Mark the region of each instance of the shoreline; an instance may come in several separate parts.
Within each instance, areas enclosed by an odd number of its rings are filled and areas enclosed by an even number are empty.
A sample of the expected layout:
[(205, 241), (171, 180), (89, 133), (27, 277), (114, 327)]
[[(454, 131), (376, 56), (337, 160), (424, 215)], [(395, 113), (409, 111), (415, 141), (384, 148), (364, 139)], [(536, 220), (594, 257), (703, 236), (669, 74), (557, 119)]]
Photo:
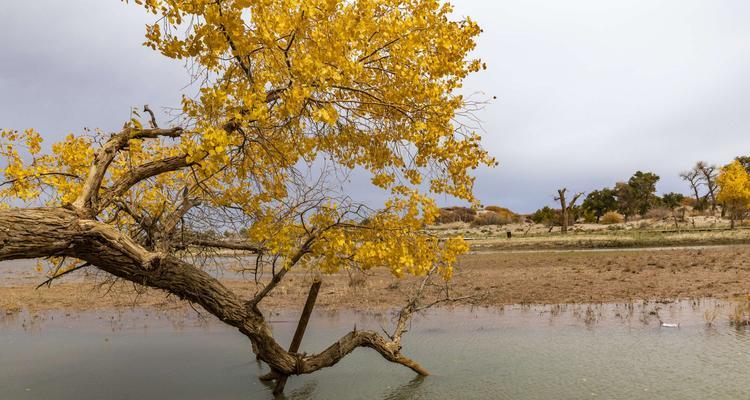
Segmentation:
[[(698, 247), (635, 251), (612, 250), (512, 252), (508, 251), (472, 252), (460, 258), (450, 286), (452, 297), (473, 296), (454, 305), (498, 308), (515, 304), (572, 304), (627, 303), (635, 301), (674, 301), (706, 298), (728, 300), (750, 295), (750, 246)], [(0, 312), (64, 310), (94, 310), (110, 308), (145, 308), (174, 310), (190, 306), (154, 289), (136, 290), (132, 284), (124, 282), (110, 283), (104, 279), (105, 274), (94, 274), (65, 278), (49, 287), (35, 289), (38, 282), (22, 283), (4, 282), (0, 289)], [(351, 278), (346, 272), (325, 276), (316, 307), (321, 310), (386, 310), (403, 305), (419, 282), (419, 278), (396, 279), (384, 271), (374, 271), (365, 276), (356, 272)], [(290, 275), (261, 305), (267, 309), (301, 309), (314, 273), (301, 271)], [(243, 297), (251, 297), (259, 287), (253, 281), (223, 280), (223, 283)], [(436, 299), (437, 293), (430, 293), (426, 299)]]

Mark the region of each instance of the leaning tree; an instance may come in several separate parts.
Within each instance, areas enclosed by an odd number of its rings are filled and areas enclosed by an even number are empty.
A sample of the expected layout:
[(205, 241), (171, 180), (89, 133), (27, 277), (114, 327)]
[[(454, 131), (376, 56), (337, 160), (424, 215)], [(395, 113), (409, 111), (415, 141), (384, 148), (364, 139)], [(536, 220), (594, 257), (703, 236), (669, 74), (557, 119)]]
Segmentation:
[[(157, 20), (146, 28), (146, 45), (169, 58), (185, 60), (199, 89), (194, 96), (183, 96), (181, 112), (164, 125), (147, 106), (113, 134), (96, 131), (70, 136), (43, 151), (42, 136), (34, 130), (3, 130), (0, 150), (4, 158), (0, 216), (0, 259), (47, 259), (62, 266), (53, 271), (55, 276), (83, 268), (94, 268), (142, 286), (160, 289), (201, 307), (247, 336), (257, 357), (271, 367), (271, 379), (310, 373), (334, 364), (358, 347), (370, 347), (387, 359), (426, 375), (424, 368), (402, 354), (400, 342), (409, 315), (422, 306), (414, 299), (400, 312), (393, 334), (353, 330), (318, 354), (306, 355), (284, 349), (275, 339), (261, 309), (265, 300), (293, 268), (323, 275), (343, 270), (389, 269), (396, 277), (440, 275), (448, 280), (457, 256), (468, 248), (460, 238), (441, 240), (422, 231), (439, 214), (430, 194), (442, 193), (473, 202), (471, 169), (495, 163), (480, 146), (480, 138), (462, 121), (468, 102), (457, 93), (465, 77), (483, 66), (468, 55), (480, 30), (470, 18), (455, 20), (451, 7), (436, 0), (134, 0)], [(258, 285), (255, 295), (244, 299), (201, 268), (189, 254), (202, 249), (232, 249), (254, 254), (251, 269), (271, 271), (272, 277)], [(351, 170), (369, 171), (372, 184), (390, 194), (382, 208), (372, 209), (345, 195), (337, 178)], [(242, 237), (221, 238), (208, 232), (242, 231)]]

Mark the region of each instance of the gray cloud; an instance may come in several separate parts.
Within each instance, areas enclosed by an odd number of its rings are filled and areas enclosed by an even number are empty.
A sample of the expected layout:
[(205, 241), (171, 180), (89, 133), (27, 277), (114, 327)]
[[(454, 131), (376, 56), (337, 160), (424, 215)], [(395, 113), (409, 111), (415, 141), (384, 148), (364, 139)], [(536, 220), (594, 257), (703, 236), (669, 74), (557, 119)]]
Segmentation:
[[(455, 14), (472, 16), (484, 29), (477, 51), (490, 68), (467, 81), (466, 90), (498, 98), (476, 115), (484, 122), (486, 147), (502, 162), (498, 169), (478, 171), (477, 194), (484, 204), (502, 204), (522, 212), (552, 203), (552, 195), (558, 186), (587, 191), (627, 179), (636, 169), (653, 171), (662, 176), (659, 191), (687, 191), (676, 175), (699, 159), (723, 164), (738, 154), (750, 152), (750, 33), (750, 3), (741, 0), (579, 1), (498, 1), (456, 0)], [(128, 116), (130, 107), (148, 103), (154, 107), (179, 106), (180, 91), (189, 79), (180, 63), (167, 60), (143, 46), (144, 23), (152, 20), (138, 8), (115, 1), (3, 0), (0, 23), (0, 126), (14, 128), (36, 127), (48, 137), (60, 137), (69, 132), (80, 132), (83, 126), (116, 129)], [(359, 187), (364, 179), (357, 179), (351, 185)]]

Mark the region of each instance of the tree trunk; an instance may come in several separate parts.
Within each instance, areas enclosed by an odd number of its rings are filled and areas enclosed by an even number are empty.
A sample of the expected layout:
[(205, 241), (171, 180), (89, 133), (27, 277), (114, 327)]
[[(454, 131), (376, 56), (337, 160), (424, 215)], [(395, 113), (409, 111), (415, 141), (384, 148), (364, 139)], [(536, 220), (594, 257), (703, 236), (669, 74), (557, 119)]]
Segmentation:
[(582, 192), (574, 195), (572, 200), (568, 205), (565, 195), (567, 188), (558, 189), (558, 196), (554, 199), (559, 201), (561, 206), (561, 233), (566, 235), (568, 228), (568, 218), (570, 209), (574, 207), (576, 202), (583, 194)]
[(79, 259), (113, 275), (141, 285), (164, 290), (180, 298), (199, 305), (225, 323), (236, 328), (250, 339), (259, 359), (268, 364), (272, 370), (284, 375), (307, 374), (333, 365), (358, 347), (368, 347), (375, 350), (388, 360), (406, 366), (421, 375), (429, 374), (419, 364), (401, 354), (399, 340), (387, 341), (376, 332), (355, 330), (345, 335), (330, 347), (315, 355), (304, 356), (288, 352), (276, 342), (263, 315), (254, 303), (244, 301), (209, 274), (171, 255), (148, 251), (130, 238), (106, 224), (90, 219), (83, 213), (72, 207), (0, 210), (0, 260), (27, 259), (64, 256)]
[(566, 202), (565, 193), (567, 189), (563, 188), (558, 190), (559, 195), (557, 199), (560, 203), (561, 207), (561, 234), (566, 234), (567, 232), (568, 219), (567, 218), (567, 206)]

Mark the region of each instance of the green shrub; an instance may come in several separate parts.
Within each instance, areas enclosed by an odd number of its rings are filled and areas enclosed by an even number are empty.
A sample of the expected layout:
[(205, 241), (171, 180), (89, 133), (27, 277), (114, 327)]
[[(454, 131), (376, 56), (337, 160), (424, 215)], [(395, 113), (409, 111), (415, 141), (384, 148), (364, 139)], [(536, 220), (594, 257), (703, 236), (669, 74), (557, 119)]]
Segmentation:
[(559, 210), (555, 210), (547, 206), (534, 212), (530, 217), (532, 221), (539, 224), (552, 225), (558, 225), (560, 220), (560, 214)]

